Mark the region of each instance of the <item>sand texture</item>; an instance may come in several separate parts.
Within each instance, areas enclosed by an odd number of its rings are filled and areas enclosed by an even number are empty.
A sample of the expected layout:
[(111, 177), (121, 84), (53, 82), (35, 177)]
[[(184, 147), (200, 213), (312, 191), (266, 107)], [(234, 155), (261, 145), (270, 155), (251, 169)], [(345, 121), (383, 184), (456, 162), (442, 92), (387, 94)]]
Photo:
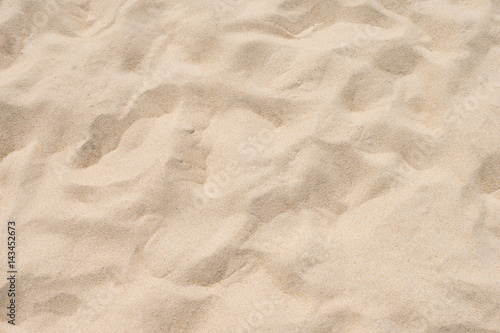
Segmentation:
[[(500, 0), (0, 0), (0, 332), (152, 333), (157, 332), (222, 333), (271, 332), (288, 333), (500, 333)], [(8, 322), (9, 288), (8, 222), (15, 222), (15, 326)]]

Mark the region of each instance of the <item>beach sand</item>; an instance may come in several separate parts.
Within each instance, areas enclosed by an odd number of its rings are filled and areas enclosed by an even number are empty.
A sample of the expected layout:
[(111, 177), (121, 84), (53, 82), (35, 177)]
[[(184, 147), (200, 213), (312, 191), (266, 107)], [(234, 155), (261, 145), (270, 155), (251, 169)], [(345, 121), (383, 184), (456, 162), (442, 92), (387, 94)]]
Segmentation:
[[(0, 176), (1, 268), (4, 275), (0, 289), (1, 319), (0, 332), (157, 332), (400, 333), (500, 333), (500, 1), (489, 0), (0, 0)], [(8, 248), (8, 221), (15, 224), (15, 248)], [(15, 297), (8, 276), (15, 269)], [(15, 299), (14, 322), (7, 307)]]

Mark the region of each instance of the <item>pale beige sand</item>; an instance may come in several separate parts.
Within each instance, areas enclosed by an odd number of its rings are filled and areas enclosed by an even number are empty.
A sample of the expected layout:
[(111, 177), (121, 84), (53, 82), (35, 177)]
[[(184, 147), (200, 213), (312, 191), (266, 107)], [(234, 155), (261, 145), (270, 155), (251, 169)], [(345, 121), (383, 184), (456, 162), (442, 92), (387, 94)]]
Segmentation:
[(500, 332), (500, 9), (499, 0), (121, 0), (0, 0), (0, 174), (1, 268), (7, 272), (7, 221), (17, 222), (17, 326), (7, 324), (6, 309), (8, 284), (4, 277), (0, 294), (2, 309), (0, 332), (344, 332), (348, 333), (395, 332)]

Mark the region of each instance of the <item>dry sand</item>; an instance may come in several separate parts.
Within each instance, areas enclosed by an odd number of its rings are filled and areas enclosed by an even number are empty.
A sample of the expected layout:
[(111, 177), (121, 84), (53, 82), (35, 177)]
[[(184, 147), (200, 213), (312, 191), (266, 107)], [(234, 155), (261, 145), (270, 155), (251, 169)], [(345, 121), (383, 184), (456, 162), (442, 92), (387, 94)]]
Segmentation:
[[(315, 332), (369, 333), (373, 332), (482, 333), (500, 332), (500, 0), (0, 0), (0, 152), (1, 290), (1, 332)], [(16, 222), (16, 326), (8, 324), (7, 222)]]

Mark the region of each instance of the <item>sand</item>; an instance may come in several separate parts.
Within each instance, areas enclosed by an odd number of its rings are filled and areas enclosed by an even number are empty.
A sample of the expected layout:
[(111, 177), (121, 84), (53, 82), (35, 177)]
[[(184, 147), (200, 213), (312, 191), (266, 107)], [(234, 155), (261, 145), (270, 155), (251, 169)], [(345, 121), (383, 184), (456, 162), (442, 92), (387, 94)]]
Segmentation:
[[(0, 0), (0, 201), (2, 282), (0, 292), (1, 315), (0, 332), (206, 332), (363, 333), (380, 332), (473, 333), (500, 332), (500, 2), (496, 0), (191, 0)], [(9, 296), (8, 235), (8, 222), (15, 222), (15, 297)], [(16, 305), (14, 326), (7, 315), (12, 297)]]

